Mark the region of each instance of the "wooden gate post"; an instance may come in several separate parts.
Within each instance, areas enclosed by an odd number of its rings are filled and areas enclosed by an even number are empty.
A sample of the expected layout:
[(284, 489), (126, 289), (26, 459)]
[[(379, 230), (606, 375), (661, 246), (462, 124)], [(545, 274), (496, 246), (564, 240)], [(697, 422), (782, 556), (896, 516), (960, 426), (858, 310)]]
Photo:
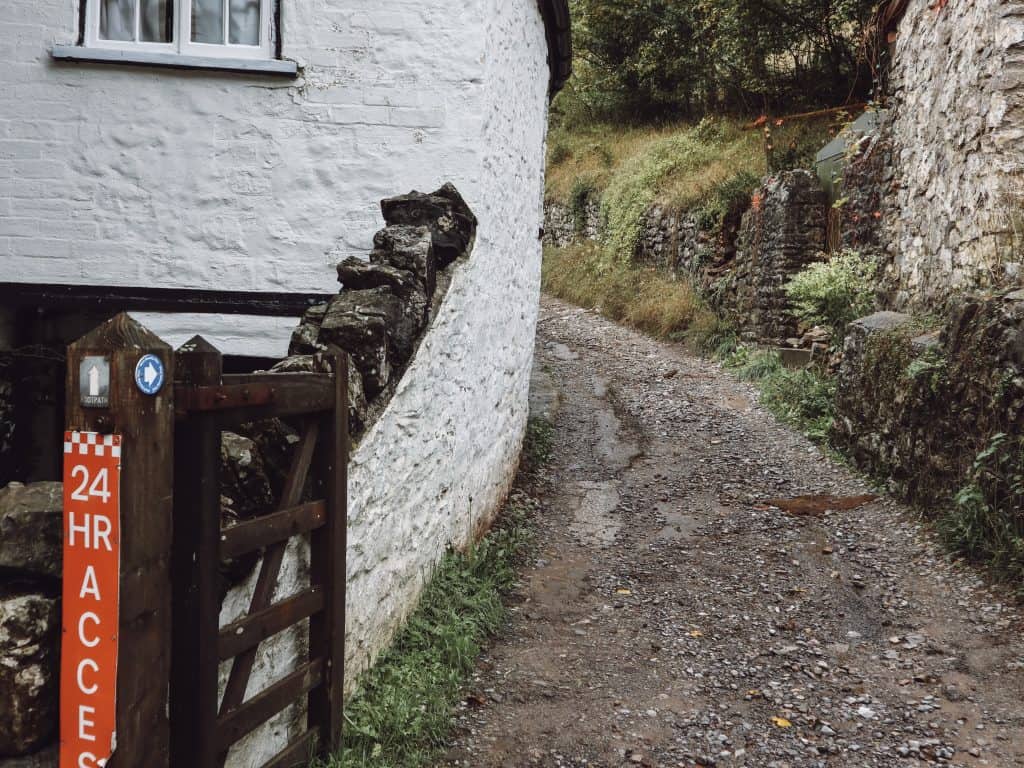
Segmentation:
[(120, 508), (120, 602), (117, 639), (119, 650), (116, 684), (116, 746), (107, 768), (166, 768), (169, 764), (169, 731), (167, 707), (171, 654), (171, 590), (170, 567), (172, 522), (173, 368), (172, 348), (123, 312), (68, 347), (66, 422), (68, 430), (121, 435)]
[[(172, 722), (172, 768), (216, 768), (215, 742), (218, 707), (218, 637), (220, 604), (219, 587), (219, 541), (221, 530), (219, 473), (210, 470), (220, 466), (221, 433), (211, 414), (192, 415), (179, 429), (176, 438), (175, 469), (181, 478), (175, 498), (174, 565), (174, 664), (170, 703)], [(176, 383), (197, 387), (221, 385), (223, 365), (221, 353), (200, 336), (194, 336), (176, 352)]]

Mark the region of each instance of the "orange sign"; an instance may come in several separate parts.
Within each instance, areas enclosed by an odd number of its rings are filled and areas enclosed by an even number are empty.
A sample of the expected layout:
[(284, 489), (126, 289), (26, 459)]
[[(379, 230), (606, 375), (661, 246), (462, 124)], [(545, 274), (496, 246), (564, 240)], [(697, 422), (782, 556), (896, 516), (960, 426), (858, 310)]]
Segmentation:
[(118, 643), (120, 539), (120, 496), (121, 436), (66, 431), (64, 441), (64, 523), (60, 727), (60, 768), (99, 768), (105, 765), (116, 747), (116, 674)]

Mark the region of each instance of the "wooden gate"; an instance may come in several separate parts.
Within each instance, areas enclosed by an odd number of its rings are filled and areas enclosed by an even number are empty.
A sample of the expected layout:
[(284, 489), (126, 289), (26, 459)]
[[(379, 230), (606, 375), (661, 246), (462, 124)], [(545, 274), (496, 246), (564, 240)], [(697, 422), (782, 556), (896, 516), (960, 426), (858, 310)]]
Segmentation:
[[(315, 373), (222, 374), (221, 353), (197, 336), (176, 352), (174, 393), (175, 423), (172, 648), (170, 702), (171, 768), (219, 768), (232, 745), (293, 704), (305, 700), (308, 712), (305, 731), (262, 767), (287, 768), (305, 764), (312, 755), (337, 750), (341, 733), (344, 662), (348, 425), (346, 357), (337, 351), (317, 357)], [(220, 454), (222, 432), (242, 424), (283, 417), (298, 426), (300, 438), (275, 512), (224, 529), (221, 522)], [(259, 647), (266, 639), (308, 620), (309, 656), (265, 690), (246, 696)], [(262, 561), (247, 616), (221, 629), (219, 622), (221, 604), (219, 567), (222, 560), (262, 551)], [(289, 539), (310, 536), (310, 583), (300, 593), (276, 598), (275, 593)], [(219, 665), (231, 661), (224, 697), (219, 697)]]

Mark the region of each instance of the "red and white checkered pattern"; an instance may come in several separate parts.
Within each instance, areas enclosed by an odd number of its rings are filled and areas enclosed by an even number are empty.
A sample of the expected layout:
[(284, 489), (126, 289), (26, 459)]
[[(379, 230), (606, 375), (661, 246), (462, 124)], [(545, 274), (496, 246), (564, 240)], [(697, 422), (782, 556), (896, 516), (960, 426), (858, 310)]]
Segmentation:
[(121, 435), (101, 435), (97, 433), (89, 432), (66, 431), (64, 441), (64, 454), (70, 454), (77, 453), (82, 456), (90, 454), (100, 457), (108, 455), (115, 458), (121, 458)]

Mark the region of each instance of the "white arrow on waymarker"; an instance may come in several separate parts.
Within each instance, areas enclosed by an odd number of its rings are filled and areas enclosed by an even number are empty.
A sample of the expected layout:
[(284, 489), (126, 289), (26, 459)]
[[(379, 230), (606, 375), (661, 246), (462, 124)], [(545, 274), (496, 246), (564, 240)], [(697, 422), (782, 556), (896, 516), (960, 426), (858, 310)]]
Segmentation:
[(152, 363), (148, 363), (144, 370), (143, 375), (144, 382), (148, 386), (152, 386), (158, 377), (158, 373), (155, 367)]
[(100, 393), (99, 374), (99, 369), (94, 365), (90, 367), (88, 372), (89, 386), (89, 397), (98, 397)]

